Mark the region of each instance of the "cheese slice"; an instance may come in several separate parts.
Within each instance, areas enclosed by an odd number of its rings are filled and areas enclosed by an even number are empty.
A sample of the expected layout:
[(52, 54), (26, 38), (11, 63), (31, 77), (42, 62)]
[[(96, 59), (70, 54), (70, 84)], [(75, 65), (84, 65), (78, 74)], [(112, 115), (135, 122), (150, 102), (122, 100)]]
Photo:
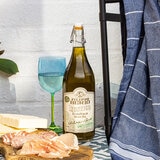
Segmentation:
[(16, 129), (15, 131), (15, 129), (8, 126), (6, 126), (2, 124), (0, 124), (0, 136), (6, 133), (18, 132), (17, 131)]
[(9, 126), (16, 128), (21, 128), (19, 129), (26, 128), (47, 128), (47, 119), (38, 117), (36, 116), (27, 115), (15, 114), (0, 114), (0, 124), (6, 125)]
[(21, 129), (19, 128), (20, 129), (11, 127), (1, 124), (0, 125), (0, 136), (1, 136), (7, 133), (13, 133), (21, 131), (32, 132), (38, 130), (34, 128), (31, 129), (30, 127), (30, 129), (26, 128)]

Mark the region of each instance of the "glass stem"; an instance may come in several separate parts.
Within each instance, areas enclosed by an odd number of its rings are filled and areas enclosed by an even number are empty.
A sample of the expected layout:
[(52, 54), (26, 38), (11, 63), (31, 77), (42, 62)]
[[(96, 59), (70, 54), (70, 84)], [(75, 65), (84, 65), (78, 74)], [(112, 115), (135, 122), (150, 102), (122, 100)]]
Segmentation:
[(51, 123), (54, 123), (54, 93), (51, 93)]

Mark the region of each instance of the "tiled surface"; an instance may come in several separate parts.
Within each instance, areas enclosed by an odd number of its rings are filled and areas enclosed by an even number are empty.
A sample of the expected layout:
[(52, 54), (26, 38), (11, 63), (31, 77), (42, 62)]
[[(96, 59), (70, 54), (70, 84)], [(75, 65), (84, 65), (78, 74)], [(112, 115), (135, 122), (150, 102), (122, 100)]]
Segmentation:
[(107, 141), (106, 139), (105, 132), (103, 128), (104, 127), (98, 127), (97, 129), (96, 127), (96, 132), (94, 137), (92, 141), (81, 144), (84, 145), (90, 146), (93, 149), (94, 153), (94, 159), (92, 160), (111, 160), (110, 155), (108, 149)]

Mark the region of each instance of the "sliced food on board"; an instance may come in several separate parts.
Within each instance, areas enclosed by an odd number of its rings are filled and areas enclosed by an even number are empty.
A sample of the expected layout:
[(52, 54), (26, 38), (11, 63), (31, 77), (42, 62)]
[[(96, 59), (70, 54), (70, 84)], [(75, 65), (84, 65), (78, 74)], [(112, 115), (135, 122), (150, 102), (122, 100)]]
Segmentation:
[[(0, 153), (2, 153), (7, 159), (8, 160), (18, 160), (16, 159), (22, 158), (28, 160), (52, 159), (67, 158), (71, 159), (77, 157), (77, 160), (91, 160), (93, 155), (93, 152), (91, 148), (78, 145), (78, 140), (77, 136), (71, 133), (67, 133), (59, 135), (58, 135), (53, 131), (47, 129), (47, 121), (46, 119), (34, 116), (25, 115), (11, 114), (0, 114)], [(38, 120), (39, 122), (41, 124), (38, 124)], [(27, 122), (28, 119), (28, 124)]]

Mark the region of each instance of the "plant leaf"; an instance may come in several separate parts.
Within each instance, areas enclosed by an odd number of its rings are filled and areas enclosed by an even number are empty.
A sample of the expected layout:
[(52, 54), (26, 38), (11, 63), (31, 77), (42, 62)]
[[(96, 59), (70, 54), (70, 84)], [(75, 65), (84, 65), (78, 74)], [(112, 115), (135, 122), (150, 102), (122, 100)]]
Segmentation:
[(0, 71), (7, 73), (7, 74), (11, 74), (11, 75), (15, 74), (19, 71), (17, 65), (14, 61), (7, 59), (0, 58)]
[(4, 50), (0, 50), (0, 54), (1, 56), (4, 52)]

